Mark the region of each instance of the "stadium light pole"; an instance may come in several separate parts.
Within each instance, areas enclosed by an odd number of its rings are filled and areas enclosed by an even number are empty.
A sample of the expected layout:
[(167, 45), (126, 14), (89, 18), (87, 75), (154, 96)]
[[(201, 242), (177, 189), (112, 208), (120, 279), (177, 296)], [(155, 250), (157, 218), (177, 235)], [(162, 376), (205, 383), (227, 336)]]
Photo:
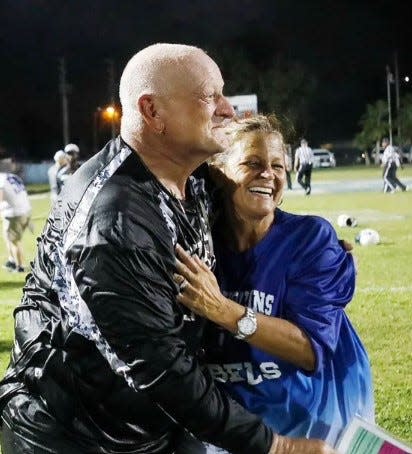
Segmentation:
[(394, 82), (394, 79), (389, 67), (387, 64), (386, 68), (386, 72), (387, 92), (388, 116), (389, 134), (389, 140), (391, 147), (392, 145), (392, 122), (391, 103), (391, 99), (390, 84)]
[(398, 61), (398, 54), (395, 50), (394, 57), (395, 79), (394, 81), (395, 85), (396, 106), (397, 122), (397, 132), (398, 146), (401, 146), (401, 127), (399, 118), (400, 106), (400, 91)]
[(68, 97), (69, 87), (66, 80), (66, 64), (65, 59), (63, 56), (59, 61), (59, 88), (61, 96), (62, 108), (62, 115), (63, 137), (63, 141), (64, 145), (68, 144), (70, 140), (69, 129), (69, 116)]

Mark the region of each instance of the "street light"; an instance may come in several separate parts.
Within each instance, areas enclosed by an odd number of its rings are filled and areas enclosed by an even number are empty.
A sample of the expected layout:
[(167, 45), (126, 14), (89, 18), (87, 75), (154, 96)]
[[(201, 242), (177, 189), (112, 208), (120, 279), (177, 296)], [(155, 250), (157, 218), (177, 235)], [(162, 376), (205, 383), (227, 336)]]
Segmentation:
[(111, 138), (114, 139), (116, 135), (116, 121), (118, 121), (119, 113), (114, 106), (110, 105), (104, 108), (100, 107), (96, 108), (93, 113), (93, 152), (96, 153), (98, 152), (99, 143), (99, 130), (101, 126), (100, 120), (105, 120), (106, 122), (110, 122), (111, 128)]
[(111, 131), (112, 139), (114, 139), (116, 134), (115, 127), (115, 122), (118, 116), (118, 113), (114, 106), (108, 105), (110, 106), (107, 106), (104, 112), (104, 117), (111, 122)]

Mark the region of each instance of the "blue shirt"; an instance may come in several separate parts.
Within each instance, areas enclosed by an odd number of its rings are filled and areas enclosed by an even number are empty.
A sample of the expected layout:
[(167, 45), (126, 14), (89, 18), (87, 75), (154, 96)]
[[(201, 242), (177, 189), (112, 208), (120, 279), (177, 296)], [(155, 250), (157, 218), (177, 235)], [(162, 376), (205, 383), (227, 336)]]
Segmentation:
[[(316, 356), (316, 368), (313, 374), (309, 374), (293, 365), (235, 338), (229, 333), (219, 329), (216, 345), (211, 345), (213, 359), (208, 366), (214, 378), (240, 403), (252, 412), (261, 416), (267, 424), (280, 434), (297, 437), (321, 438), (334, 446), (343, 429), (355, 414), (371, 421), (374, 417), (373, 391), (370, 366), (367, 353), (344, 311), (345, 306), (352, 298), (355, 286), (355, 270), (352, 256), (341, 248), (332, 225), (320, 217), (294, 215), (277, 210), (274, 223), (264, 238), (254, 247), (244, 252), (238, 253), (227, 248), (223, 239), (217, 233), (215, 237), (218, 279), (224, 295), (260, 313), (289, 320), (303, 329), (310, 339)], [(221, 230), (225, 228), (222, 221), (217, 227)]]

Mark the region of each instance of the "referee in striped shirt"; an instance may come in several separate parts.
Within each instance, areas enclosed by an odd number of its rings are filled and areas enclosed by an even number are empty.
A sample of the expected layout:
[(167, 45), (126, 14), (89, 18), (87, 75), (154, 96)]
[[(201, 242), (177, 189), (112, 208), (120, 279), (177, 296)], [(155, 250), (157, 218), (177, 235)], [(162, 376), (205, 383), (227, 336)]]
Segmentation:
[(295, 154), (295, 164), (294, 168), (297, 173), (297, 179), (298, 183), (302, 186), (305, 191), (305, 194), (308, 195), (311, 193), (311, 179), (313, 160), (314, 158), (312, 150), (305, 139), (302, 139), (300, 143), (302, 145), (296, 149)]

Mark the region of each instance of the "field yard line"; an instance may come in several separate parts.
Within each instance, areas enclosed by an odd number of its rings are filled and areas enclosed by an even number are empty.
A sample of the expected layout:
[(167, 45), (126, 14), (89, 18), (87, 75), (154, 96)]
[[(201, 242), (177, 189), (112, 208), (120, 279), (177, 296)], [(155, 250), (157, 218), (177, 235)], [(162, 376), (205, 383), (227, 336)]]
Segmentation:
[(358, 288), (355, 292), (362, 293), (369, 293), (386, 292), (390, 291), (391, 292), (395, 292), (399, 293), (404, 292), (412, 292), (412, 286), (403, 286), (399, 287), (372, 287)]
[[(361, 192), (382, 192), (383, 186), (383, 181), (381, 178), (369, 179), (355, 179), (341, 180), (343, 179), (331, 180), (325, 180), (317, 179), (316, 174), (312, 176), (312, 194), (346, 193)], [(300, 196), (304, 195), (304, 192), (300, 185), (295, 182), (292, 190), (285, 190), (284, 195), (287, 196)], [(401, 178), (402, 182), (410, 188), (412, 185), (412, 177)]]
[(33, 194), (29, 195), (29, 199), (34, 200), (39, 199), (50, 198), (50, 192), (44, 192), (46, 193)]
[(44, 212), (46, 213), (37, 214), (39, 215), (33, 216), (31, 217), (31, 221), (42, 220), (46, 219), (49, 214), (49, 212)]

